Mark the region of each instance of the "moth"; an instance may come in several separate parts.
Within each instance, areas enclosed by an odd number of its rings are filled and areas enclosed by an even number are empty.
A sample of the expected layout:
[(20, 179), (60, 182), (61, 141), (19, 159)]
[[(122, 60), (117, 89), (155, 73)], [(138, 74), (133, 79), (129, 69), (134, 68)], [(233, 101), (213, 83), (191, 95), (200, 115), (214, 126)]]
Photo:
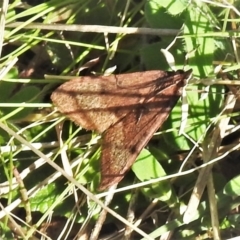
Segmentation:
[(130, 169), (140, 152), (147, 144), (154, 134), (161, 126), (167, 118), (181, 95), (181, 90), (185, 85), (187, 79), (191, 76), (192, 70), (184, 71), (183, 70), (173, 71), (151, 70), (153, 71), (138, 72), (106, 76), (90, 76), (78, 77), (63, 84), (52, 93), (51, 98), (55, 106), (72, 121), (86, 129), (96, 131), (102, 134), (101, 169), (101, 182), (98, 190), (103, 190), (121, 181), (127, 171)]

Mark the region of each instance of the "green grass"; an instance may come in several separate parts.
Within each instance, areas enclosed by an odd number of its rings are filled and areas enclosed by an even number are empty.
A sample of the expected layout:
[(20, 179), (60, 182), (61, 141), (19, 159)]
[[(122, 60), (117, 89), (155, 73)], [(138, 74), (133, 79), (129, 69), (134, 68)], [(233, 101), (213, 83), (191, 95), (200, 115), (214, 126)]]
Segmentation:
[[(32, 6), (17, 0), (8, 5), (7, 14), (1, 18), (4, 37), (1, 43), (0, 74), (1, 78), (0, 87), (0, 207), (0, 236), (4, 239), (12, 239), (13, 229), (18, 229), (17, 235), (24, 239), (34, 239), (33, 234), (38, 240), (42, 234), (56, 240), (52, 233), (43, 231), (44, 226), (51, 216), (53, 222), (67, 239), (72, 239), (63, 229), (71, 230), (74, 237), (81, 228), (80, 235), (87, 234), (88, 240), (100, 214), (102, 205), (97, 197), (103, 199), (107, 194), (97, 192), (100, 176), (99, 159), (101, 151), (101, 141), (99, 135), (78, 127), (55, 111), (50, 100), (51, 93), (63, 82), (62, 77), (69, 79), (81, 75), (103, 74), (116, 65), (115, 74), (155, 69), (170, 70), (168, 61), (160, 50), (165, 48), (174, 56), (176, 69), (191, 68), (194, 76), (187, 88), (187, 96), (189, 108), (184, 133), (179, 135), (182, 114), (181, 101), (175, 107), (167, 120), (139, 156), (132, 168), (120, 183), (107, 210), (109, 213), (103, 223), (103, 231), (111, 229), (110, 223), (123, 228), (121, 216), (137, 226), (128, 225), (127, 230), (135, 228), (130, 239), (151, 239), (158, 238), (164, 234), (173, 233), (173, 239), (218, 239), (219, 234), (224, 239), (239, 235), (239, 215), (235, 209), (240, 203), (238, 182), (239, 174), (238, 152), (239, 146), (239, 108), (235, 105), (238, 87), (212, 84), (206, 97), (201, 100), (201, 93), (207, 80), (239, 80), (239, 44), (238, 39), (239, 9), (239, 0), (228, 6), (215, 2), (209, 3), (193, 1), (188, 6), (188, 1), (162, 1), (158, 0), (142, 1), (112, 1), (52, 0)], [(184, 214), (196, 182), (208, 186), (199, 200), (189, 205), (197, 210), (189, 217)], [(214, 164), (212, 171), (206, 175), (201, 171), (209, 166), (209, 162)], [(139, 27), (141, 34), (126, 34), (133, 27)], [(147, 28), (156, 29), (157, 35), (143, 34)], [(90, 25), (85, 31), (80, 30), (80, 25)], [(72, 24), (76, 24), (76, 31), (69, 30)], [(130, 214), (131, 210), (135, 214), (132, 221)], [(119, 27), (114, 34), (112, 27)], [(99, 25), (94, 31), (91, 25)], [(110, 231), (112, 240), (115, 233)], [(60, 133), (62, 141), (56, 136)], [(227, 96), (226, 92), (235, 93)], [(199, 79), (202, 83), (196, 84)], [(61, 125), (63, 119), (67, 120)]]

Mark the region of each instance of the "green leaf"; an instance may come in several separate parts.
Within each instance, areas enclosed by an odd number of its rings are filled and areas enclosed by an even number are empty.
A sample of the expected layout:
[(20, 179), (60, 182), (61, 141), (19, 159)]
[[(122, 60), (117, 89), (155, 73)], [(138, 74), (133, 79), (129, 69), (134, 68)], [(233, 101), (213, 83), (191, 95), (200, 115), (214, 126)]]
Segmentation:
[[(143, 149), (135, 162), (132, 167), (132, 169), (135, 174), (140, 181), (145, 181), (159, 177), (163, 176), (167, 176), (164, 170), (160, 164), (148, 150), (144, 149)], [(146, 187), (142, 189), (145, 195), (149, 197), (153, 197), (158, 198), (162, 201), (169, 201), (174, 193), (172, 190), (170, 183), (167, 181), (162, 181), (158, 183), (150, 185), (149, 187)]]
[[(40, 101), (41, 100), (40, 91), (37, 87), (31, 86), (26, 86), (20, 90), (9, 99), (8, 98), (8, 103), (22, 103), (27, 102), (36, 103)], [(19, 119), (23, 118), (32, 112), (34, 108), (30, 108), (28, 107), (29, 108), (24, 108), (13, 116), (12, 115), (11, 119)], [(3, 115), (6, 115), (14, 111), (14, 108), (12, 107), (4, 107), (6, 108), (1, 108), (1, 113), (2, 111)]]
[[(202, 138), (205, 134), (205, 132), (210, 123), (210, 118), (215, 117), (219, 112), (221, 108), (222, 103), (224, 99), (224, 87), (220, 86), (211, 86), (209, 94), (207, 98), (203, 100), (200, 99), (200, 93), (198, 94), (199, 90), (202, 89), (201, 86), (194, 85), (196, 86), (190, 86), (191, 90), (187, 91), (187, 95), (189, 107), (187, 123), (185, 131), (190, 137), (196, 141)], [(183, 136), (179, 136), (178, 131), (180, 127), (181, 121), (182, 112), (181, 108), (183, 102), (179, 101), (172, 111), (168, 119), (164, 124), (164, 129), (174, 129), (178, 130), (164, 135), (166, 141), (173, 146), (173, 143), (177, 149), (188, 149), (193, 145), (190, 141)]]
[(60, 193), (57, 188), (55, 183), (52, 183), (47, 185), (38, 192), (30, 201), (32, 209), (35, 211), (39, 211), (43, 213), (47, 211), (57, 199), (60, 194)]
[[(202, 34), (212, 30), (207, 17), (204, 13), (205, 11), (204, 7), (201, 5), (202, 11), (198, 11), (195, 9), (191, 9), (192, 11), (187, 12), (188, 18), (187, 16), (184, 33), (188, 35), (192, 34), (194, 37), (185, 37), (186, 47), (186, 53), (195, 50), (194, 54), (190, 54), (189, 65), (193, 69), (194, 77), (202, 78), (210, 75), (213, 71), (212, 63), (213, 61), (215, 47), (213, 38), (199, 37), (196, 38), (194, 34)], [(188, 86), (187, 96), (189, 107), (187, 126), (186, 125), (185, 131), (190, 137), (196, 141), (202, 138), (205, 134), (206, 130), (210, 123), (210, 118), (215, 117), (220, 111), (222, 103), (224, 99), (224, 87), (220, 86), (211, 86), (208, 97), (204, 100), (200, 100), (201, 96), (199, 92), (203, 89), (202, 85)], [(180, 100), (173, 110), (168, 120), (164, 125), (164, 129), (179, 129), (181, 117), (181, 104)], [(174, 131), (173, 133), (165, 135), (168, 142), (175, 145), (179, 149), (189, 149), (193, 144), (183, 136), (178, 136), (178, 132)]]
[(170, 14), (175, 15), (182, 13), (189, 5), (189, 1), (187, 0), (177, 0), (179, 1), (173, 0), (163, 0), (165, 1), (158, 0), (154, 0), (156, 1), (164, 7), (165, 7)]
[(187, 36), (185, 37), (186, 47), (186, 51), (188, 52), (196, 50), (191, 56), (188, 63), (193, 70), (195, 77), (204, 77), (208, 76), (213, 73), (213, 69), (212, 64), (214, 56), (215, 45), (214, 44), (214, 39), (211, 37), (201, 37), (201, 34), (212, 31), (212, 27), (209, 23), (208, 17), (205, 13), (207, 11), (204, 6), (199, 5), (199, 9), (192, 8), (190, 12), (189, 10), (186, 15), (186, 21), (184, 27), (184, 34), (188, 35), (192, 35), (192, 37)]
[[(164, 56), (160, 50), (163, 48), (163, 49), (167, 48), (172, 41), (173, 41), (174, 37), (166, 37), (160, 42), (155, 43), (146, 45), (140, 49), (141, 58), (144, 64), (149, 70), (154, 69), (162, 69), (164, 70), (169, 69), (169, 65), (166, 60)], [(183, 48), (182, 44), (179, 40), (171, 49), (170, 51), (174, 57), (175, 61), (176, 68), (181, 69), (182, 69), (183, 63), (184, 63), (185, 53), (183, 52)]]
[(171, 14), (167, 13), (167, 9), (163, 7), (161, 3), (163, 1), (158, 1), (154, 0), (152, 1), (148, 1), (145, 5), (145, 16), (147, 20), (151, 27), (169, 29), (180, 29), (183, 24), (183, 16), (172, 16)]
[(229, 181), (225, 186), (224, 189), (224, 194), (231, 196), (240, 196), (240, 175), (237, 176)]
[(229, 224), (230, 226), (235, 228), (238, 229), (240, 228), (240, 214), (235, 214), (228, 216), (228, 220), (230, 224)]
[[(4, 102), (8, 101), (8, 100), (11, 96), (12, 92), (16, 89), (17, 85), (17, 83), (13, 83), (5, 81), (1, 81), (0, 86), (0, 102)], [(18, 77), (18, 72), (16, 68), (12, 68), (7, 74), (4, 78), (9, 79), (13, 79)]]

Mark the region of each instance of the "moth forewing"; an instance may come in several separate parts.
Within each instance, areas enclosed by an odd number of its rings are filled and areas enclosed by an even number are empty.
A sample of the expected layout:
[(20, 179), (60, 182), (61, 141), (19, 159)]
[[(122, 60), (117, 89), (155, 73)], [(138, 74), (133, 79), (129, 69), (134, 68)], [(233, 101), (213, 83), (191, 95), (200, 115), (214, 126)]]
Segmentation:
[(101, 163), (101, 173), (102, 177), (99, 190), (103, 190), (112, 185), (119, 182), (130, 168), (136, 159), (140, 152), (147, 144), (154, 134), (161, 126), (167, 118), (173, 108), (181, 95), (180, 89), (185, 86), (185, 79), (191, 74), (191, 70), (187, 72), (184, 72), (180, 75), (174, 78), (175, 81), (172, 81), (172, 85), (165, 88), (160, 91), (153, 97), (144, 102), (142, 107), (147, 109), (150, 111), (143, 112), (140, 119), (136, 123), (137, 111), (133, 111), (126, 115), (123, 119), (112, 126), (103, 133)]

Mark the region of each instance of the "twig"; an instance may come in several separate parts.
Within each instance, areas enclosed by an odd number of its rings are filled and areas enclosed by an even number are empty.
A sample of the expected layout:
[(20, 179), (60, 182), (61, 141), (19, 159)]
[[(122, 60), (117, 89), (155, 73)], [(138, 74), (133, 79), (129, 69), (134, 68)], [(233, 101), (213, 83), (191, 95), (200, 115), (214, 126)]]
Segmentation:
[(13, 173), (19, 186), (19, 190), (21, 195), (23, 205), (24, 205), (26, 213), (26, 223), (30, 225), (32, 225), (32, 220), (31, 209), (29, 199), (26, 188), (25, 187), (23, 180), (22, 180), (18, 171), (16, 167), (13, 168)]
[(85, 25), (73, 24), (69, 25), (65, 24), (49, 24), (35, 23), (27, 24), (23, 22), (13, 22), (15, 23), (10, 23), (6, 25), (6, 28), (14, 28), (22, 26), (22, 28), (29, 29), (40, 29), (49, 30), (66, 31), (87, 32), (103, 33), (122, 34), (144, 34), (149, 35), (170, 36), (175, 36), (179, 34), (179, 30), (173, 29), (166, 29), (148, 28), (126, 27), (115, 27), (111, 26), (95, 25)]
[[(108, 211), (105, 209), (103, 209), (100, 214), (98, 219), (96, 223), (92, 233), (90, 237), (90, 240), (97, 240), (99, 236), (101, 230), (106, 218)], [(110, 204), (113, 198), (114, 194), (111, 190), (112, 190), (116, 189), (117, 185), (118, 184), (116, 184), (111, 187), (110, 188), (108, 194), (105, 199), (104, 205), (107, 206)]]
[(0, 12), (0, 57), (1, 55), (3, 42), (4, 36), (4, 34), (5, 30), (4, 32), (6, 18), (8, 6), (9, 1), (7, 0), (2, 1), (4, 2), (0, 2), (2, 3), (0, 7), (1, 11)]
[[(126, 217), (129, 222), (133, 223), (135, 216), (134, 210), (136, 205), (137, 196), (138, 196), (139, 189), (132, 189), (131, 194), (131, 198), (128, 209), (127, 216), (128, 217)], [(132, 228), (128, 226), (127, 225), (124, 233), (124, 238), (122, 239), (127, 240), (131, 239)]]

